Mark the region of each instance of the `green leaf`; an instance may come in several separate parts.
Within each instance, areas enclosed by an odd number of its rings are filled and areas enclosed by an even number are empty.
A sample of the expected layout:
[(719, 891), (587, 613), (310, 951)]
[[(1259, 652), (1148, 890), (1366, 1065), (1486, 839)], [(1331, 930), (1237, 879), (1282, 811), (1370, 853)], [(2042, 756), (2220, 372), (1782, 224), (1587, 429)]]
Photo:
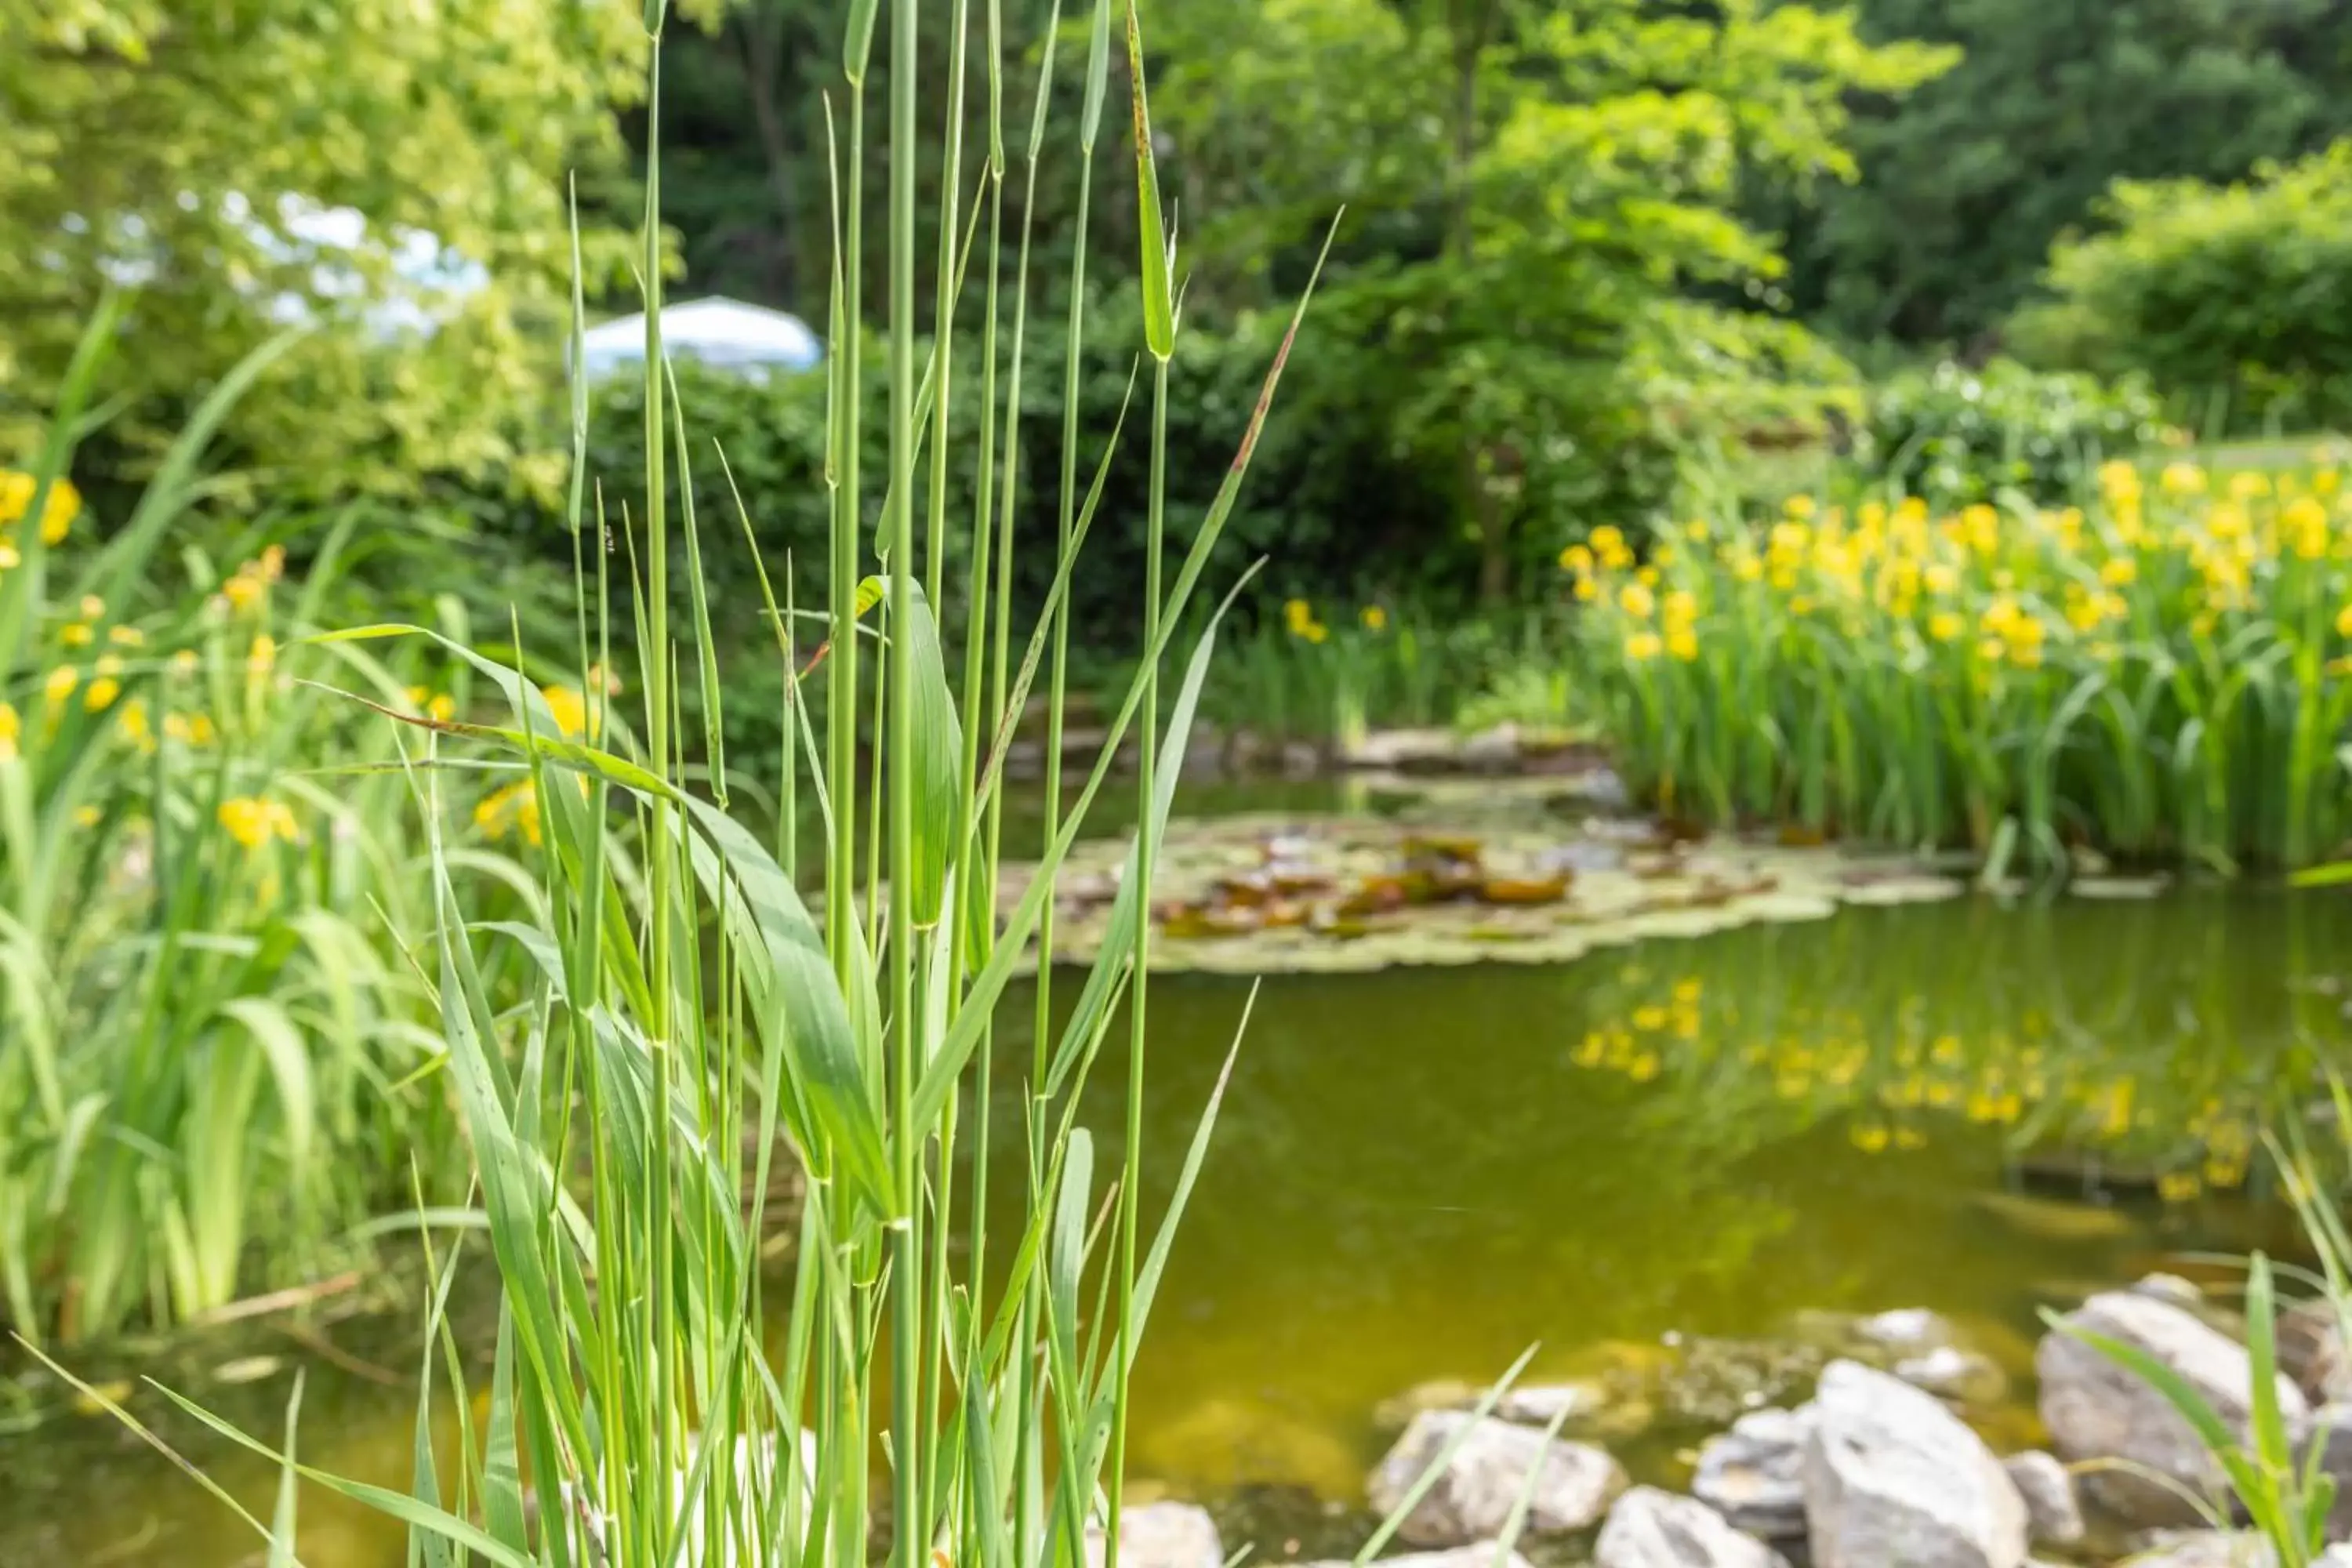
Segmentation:
[(295, 1552), (299, 1474), (295, 1463), (299, 1412), (305, 1377), (305, 1370), (298, 1367), (288, 1405), (285, 1424), (285, 1457), (280, 1468), (279, 1486), (272, 1519), (267, 1568), (299, 1568)]
[(1175, 329), (1172, 263), (1163, 216), (1147, 102), (1146, 77), (1137, 0), (1127, 0), (1127, 49), (1130, 72), (1134, 137), (1138, 169), (1138, 223), (1141, 247), (1141, 285), (1147, 347), (1155, 358), (1165, 363), (1172, 355)]

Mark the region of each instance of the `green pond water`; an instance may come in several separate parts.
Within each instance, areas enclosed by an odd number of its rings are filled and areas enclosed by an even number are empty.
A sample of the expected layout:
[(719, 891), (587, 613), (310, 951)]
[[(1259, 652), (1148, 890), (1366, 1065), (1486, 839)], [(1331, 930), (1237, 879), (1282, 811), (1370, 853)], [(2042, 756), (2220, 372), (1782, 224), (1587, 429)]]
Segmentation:
[[(1538, 1341), (1534, 1376), (1672, 1357), (1695, 1337), (1770, 1335), (1805, 1310), (1934, 1307), (2010, 1367), (2018, 1395), (1983, 1418), (2004, 1446), (2031, 1440), (2030, 1349), (2037, 1309), (2160, 1267), (2196, 1273), (2195, 1253), (2292, 1244), (2275, 1206), (2242, 1186), (2254, 1120), (2347, 1042), (2342, 975), (2352, 974), (2352, 899), (2195, 889), (2150, 901), (2002, 908), (1977, 898), (1602, 952), (1567, 967), (1483, 966), (1265, 981), (1138, 1371), (1132, 1473), (1183, 1496), (1255, 1499), (1276, 1556), (1356, 1491), (1383, 1442), (1376, 1407), (1425, 1379), (1489, 1380)], [(0, 1438), (0, 1565), (130, 1563), (214, 1568), (260, 1559), (245, 1527), (105, 1417), (73, 1413), (42, 1386), (17, 1395), (14, 1432)], [(259, 1430), (277, 1426), (294, 1364), (308, 1364), (302, 1457), (322, 1466), (398, 1485), (413, 1443), (407, 1394), (303, 1352), (271, 1327), (166, 1351), (160, 1373)], [(1154, 986), (1147, 1177), (1160, 1202), (1249, 996), (1248, 982), (1192, 975)], [(303, 1552), (314, 1568), (391, 1568), (402, 1560), (400, 1533), (352, 1506), (307, 1498)], [(273, 1482), (265, 1467), (194, 1433), (150, 1391), (131, 1401), (260, 1510)], [(345, 1355), (410, 1369), (415, 1346), (399, 1319), (329, 1325)], [(1703, 1428), (1665, 1425), (1622, 1450), (1636, 1471), (1674, 1478)], [(1121, 1084), (1107, 1061), (1084, 1111), (1104, 1161), (1115, 1160)], [(258, 1351), (285, 1358), (271, 1376), (224, 1386), (215, 1369)], [(1004, 1060), (1026, 1061), (1030, 994), (1009, 999)]]

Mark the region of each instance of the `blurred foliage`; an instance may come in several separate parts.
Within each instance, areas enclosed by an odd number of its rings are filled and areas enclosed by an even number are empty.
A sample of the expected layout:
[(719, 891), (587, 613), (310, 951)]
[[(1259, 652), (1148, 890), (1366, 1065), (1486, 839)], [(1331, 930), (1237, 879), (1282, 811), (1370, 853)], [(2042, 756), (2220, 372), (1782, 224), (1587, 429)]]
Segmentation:
[[(621, 150), (612, 108), (641, 89), (644, 38), (632, 6), (507, 4), (421, 7), (391, 0), (236, 0), (236, 4), (158, 5), (150, 0), (0, 1), (0, 453), (29, 449), (83, 325), (110, 283), (135, 289), (109, 393), (130, 405), (108, 433), (117, 463), (137, 471), (223, 368), (289, 321), (319, 329), (240, 404), (227, 440), (281, 478), (274, 491), (410, 490), (426, 476), (450, 472), (551, 489), (562, 471), (531, 415), (560, 384), (556, 352), (572, 262), (565, 206), (565, 171), (604, 165)], [(625, 268), (625, 230), (583, 234), (593, 286)]]
[(2021, 311), (2013, 330), (2021, 347), (2046, 360), (2112, 373), (2140, 371), (2164, 386), (2226, 395), (2231, 406), (2210, 411), (2216, 424), (2241, 428), (2253, 420), (2306, 427), (2352, 416), (2352, 140), (2295, 163), (2263, 165), (2247, 180), (2219, 187), (2187, 180), (2119, 184), (2101, 207), (2109, 227), (2088, 236), (2063, 237), (2052, 252), (2046, 282), (2052, 298)]
[(1788, 233), (1791, 294), (1804, 317), (1848, 340), (1975, 346), (2027, 293), (2053, 239), (2083, 220), (2113, 180), (2175, 177), (2232, 180), (2262, 159), (2306, 153), (2352, 125), (2352, 67), (2342, 0), (1863, 0), (1856, 9), (1863, 36), (1876, 40), (1916, 39), (1958, 46), (1959, 65), (1906, 98), (1859, 97), (1847, 137), (1861, 178), (1853, 186), (1825, 186), (1814, 209), (1781, 192), (1754, 195), (1758, 221)]
[(1697, 16), (1623, 0), (1393, 5), (1380, 0), (1202, 0), (1173, 13), (1160, 38), (1171, 59), (1158, 102), (1184, 209), (1212, 215), (1192, 250), (1200, 298), (1264, 298), (1289, 289), (1339, 201), (1350, 210), (1323, 310), (1362, 324), (1352, 373), (1389, 389), (1385, 445), (1446, 485), (1477, 555), (1481, 596), (1504, 599), (1553, 548), (1562, 523), (1654, 511), (1667, 503), (1682, 447), (1815, 428), (1852, 378), (1838, 358), (1780, 311), (1780, 256), (1738, 212), (1751, 182), (1799, 188), (1855, 174), (1842, 142), (1849, 93), (1902, 94), (1950, 63), (1948, 51), (1863, 43), (1846, 14), (1736, 0)]
[(1998, 359), (1974, 370), (1950, 362), (1894, 376), (1872, 390), (1866, 422), (1854, 441), (1853, 466), (1866, 480), (1898, 495), (1914, 493), (1938, 506), (1988, 500), (2012, 489), (2038, 502), (2058, 502), (2078, 495), (2104, 459), (2154, 443), (2161, 433), (2158, 400), (2137, 378), (2107, 384), (2086, 374), (2039, 373), (2011, 360)]

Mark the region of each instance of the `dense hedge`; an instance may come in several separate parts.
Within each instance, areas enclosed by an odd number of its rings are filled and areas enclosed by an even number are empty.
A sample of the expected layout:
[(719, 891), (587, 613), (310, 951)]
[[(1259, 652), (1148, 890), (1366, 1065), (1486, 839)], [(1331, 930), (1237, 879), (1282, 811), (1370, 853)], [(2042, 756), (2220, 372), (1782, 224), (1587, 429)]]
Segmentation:
[(2221, 420), (2235, 426), (2327, 424), (2352, 415), (2352, 140), (2296, 163), (2265, 166), (2248, 181), (2224, 186), (2181, 181), (2118, 184), (2105, 206), (2109, 227), (2057, 245), (2045, 279), (2050, 298), (2020, 312), (2011, 330), (2020, 349), (2047, 362), (2105, 373), (2143, 372), (2170, 395), (2227, 395)]
[(1979, 369), (1947, 362), (1895, 375), (1872, 391), (1865, 424), (1853, 444), (1855, 464), (1870, 480), (1946, 506), (1990, 500), (2009, 489), (2046, 503), (2074, 496), (2101, 460), (2153, 441), (2160, 430), (2158, 400), (2137, 377), (2106, 385), (2089, 374), (2039, 373), (2010, 360), (1996, 360)]

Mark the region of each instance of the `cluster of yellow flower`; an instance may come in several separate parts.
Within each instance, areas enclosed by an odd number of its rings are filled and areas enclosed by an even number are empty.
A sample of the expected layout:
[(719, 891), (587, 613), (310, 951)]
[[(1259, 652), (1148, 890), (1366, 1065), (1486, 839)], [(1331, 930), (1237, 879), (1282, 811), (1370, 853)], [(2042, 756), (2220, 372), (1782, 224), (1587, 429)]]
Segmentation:
[(1286, 623), (1291, 635), (1312, 644), (1320, 644), (1328, 638), (1328, 629), (1317, 617), (1311, 605), (1305, 599), (1292, 598), (1285, 605)]
[[(541, 805), (532, 781), (526, 778), (502, 787), (480, 800), (472, 816), (477, 827), (493, 841), (515, 836), (534, 847), (542, 842)], [(592, 738), (601, 727), (603, 705), (591, 705), (580, 689), (564, 685), (549, 685), (540, 690), (563, 739)], [(618, 678), (597, 665), (587, 673), (591, 686), (601, 686), (608, 695), (617, 695), (622, 689)], [(436, 719), (447, 716), (442, 708), (430, 710)], [(574, 775), (584, 795), (587, 779)], [(445, 705), (450, 700), (445, 696), (435, 700)]]
[(217, 809), (217, 820), (234, 839), (249, 850), (258, 850), (279, 839), (291, 843), (299, 838), (299, 827), (291, 809), (281, 801), (259, 797), (240, 796), (223, 800)]
[[(0, 570), (11, 569), (21, 563), (16, 531), (29, 514), (38, 485), (33, 475), (19, 471), (0, 469)], [(79, 494), (70, 481), (61, 477), (52, 481), (35, 525), (43, 543), (53, 545), (64, 541), (83, 506)]]
[(1604, 528), (1562, 552), (1559, 563), (1627, 661), (1693, 660), (1723, 638), (1773, 637), (1790, 616), (1856, 640), (1874, 639), (1900, 658), (1948, 644), (1960, 649), (1985, 679), (2000, 669), (2034, 670), (2050, 662), (2098, 667), (2123, 658), (2131, 642), (2177, 631), (2207, 637), (2229, 616), (2324, 600), (2322, 625), (2352, 638), (2352, 599), (2343, 565), (2352, 555), (2341, 474), (2332, 466), (2300, 473), (2238, 472), (2218, 485), (2203, 468), (2176, 460), (2148, 484), (2136, 465), (2117, 459), (2100, 470), (2098, 505), (2012, 513), (1981, 503), (1940, 517), (1916, 498), (1844, 510), (1793, 496), (1768, 527), (1720, 531), (1698, 522), (1659, 542), (1639, 564), (1619, 530)]
[(247, 563), (223, 583), (220, 592), (222, 599), (235, 611), (242, 613), (255, 609), (266, 600), (271, 586), (282, 578), (286, 552), (281, 545), (272, 544), (258, 557)]

